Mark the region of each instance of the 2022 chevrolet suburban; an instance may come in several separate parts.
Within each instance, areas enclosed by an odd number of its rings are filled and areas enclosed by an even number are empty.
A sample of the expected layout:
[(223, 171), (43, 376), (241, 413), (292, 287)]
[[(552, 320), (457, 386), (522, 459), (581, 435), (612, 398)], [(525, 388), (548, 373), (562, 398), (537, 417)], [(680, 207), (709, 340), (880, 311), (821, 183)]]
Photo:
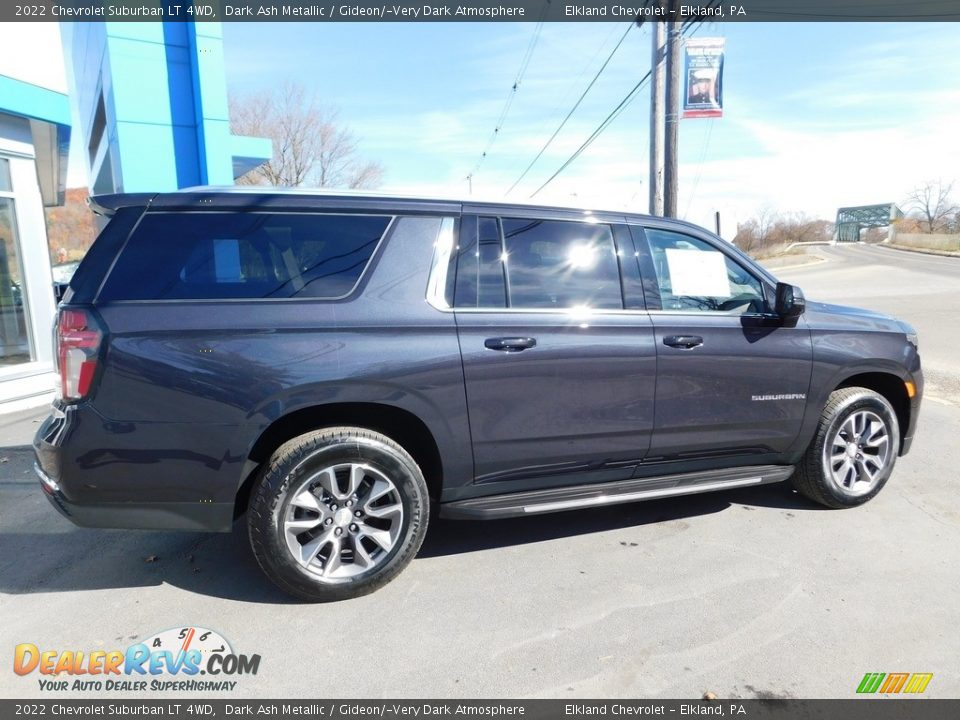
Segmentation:
[(304, 599), (335, 600), (368, 593), (392, 579), (418, 552), (433, 508), (443, 516), (480, 519), (534, 514), (791, 480), (800, 493), (831, 508), (858, 506), (878, 494), (912, 439), (923, 389), (916, 333), (902, 321), (863, 310), (811, 302), (715, 235), (684, 222), (620, 213), (287, 191), (204, 188), (167, 194), (99, 196), (90, 204), (110, 220), (71, 280), (56, 321), (61, 396), (35, 438), (36, 470), (50, 502), (79, 526), (227, 531), (245, 513), (251, 547), (264, 572), (281, 588)]

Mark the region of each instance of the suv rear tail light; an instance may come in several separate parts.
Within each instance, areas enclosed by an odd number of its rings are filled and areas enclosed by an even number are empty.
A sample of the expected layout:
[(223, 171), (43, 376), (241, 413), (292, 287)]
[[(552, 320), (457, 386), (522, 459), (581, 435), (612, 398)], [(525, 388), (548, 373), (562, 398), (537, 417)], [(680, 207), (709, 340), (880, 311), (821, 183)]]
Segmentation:
[(57, 326), (57, 349), (58, 367), (61, 379), (61, 397), (67, 401), (81, 400), (90, 393), (97, 364), (102, 334), (94, 318), (88, 311), (76, 309), (60, 309)]

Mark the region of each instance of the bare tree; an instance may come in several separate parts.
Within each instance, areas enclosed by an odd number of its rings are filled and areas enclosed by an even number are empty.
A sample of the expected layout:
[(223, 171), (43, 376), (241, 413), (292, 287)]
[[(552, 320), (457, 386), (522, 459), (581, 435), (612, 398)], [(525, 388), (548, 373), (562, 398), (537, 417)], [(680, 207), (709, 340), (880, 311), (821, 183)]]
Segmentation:
[(744, 222), (737, 224), (737, 232), (733, 240), (733, 244), (745, 252), (750, 253), (757, 249), (759, 243), (757, 223), (755, 219), (752, 218)]
[(749, 253), (764, 247), (769, 243), (769, 236), (778, 219), (778, 215), (775, 209), (768, 203), (758, 209), (757, 215), (738, 225), (738, 231), (733, 241), (736, 246)]
[(779, 213), (768, 204), (758, 210), (756, 216), (738, 225), (738, 231), (732, 243), (751, 255), (764, 255), (778, 248), (783, 248), (795, 243), (818, 242), (829, 242), (832, 238), (833, 224), (826, 220), (812, 218), (802, 212), (788, 213)]
[(926, 225), (926, 232), (931, 233), (947, 229), (960, 209), (950, 198), (954, 183), (945, 183), (941, 180), (936, 181), (928, 181), (914, 188), (907, 197), (907, 202), (911, 210), (918, 214)]
[(334, 187), (338, 188), (367, 189), (377, 187), (382, 180), (383, 168), (378, 162), (364, 162), (358, 155), (357, 142), (350, 131), (339, 124), (336, 110), (323, 106), (312, 92), (297, 84), (287, 83), (270, 90), (230, 97), (231, 130), (237, 134), (271, 138), (273, 145), (273, 158), (237, 180), (238, 184), (256, 185)]
[(776, 209), (770, 204), (765, 204), (759, 208), (756, 216), (757, 232), (759, 245), (762, 247), (769, 243), (769, 235), (779, 220), (779, 215)]

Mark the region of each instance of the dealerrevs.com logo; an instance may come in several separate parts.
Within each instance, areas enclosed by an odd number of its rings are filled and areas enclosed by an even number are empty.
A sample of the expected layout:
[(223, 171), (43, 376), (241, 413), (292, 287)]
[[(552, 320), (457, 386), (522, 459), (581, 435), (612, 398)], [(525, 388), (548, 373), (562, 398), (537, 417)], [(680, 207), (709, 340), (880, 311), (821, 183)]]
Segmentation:
[(255, 675), (258, 671), (261, 658), (259, 654), (247, 655), (235, 653), (227, 640), (214, 631), (197, 627), (185, 627), (166, 630), (131, 645), (124, 650), (68, 650), (42, 649), (31, 643), (17, 644), (14, 654), (14, 672), (22, 677), (37, 673), (40, 690), (55, 691), (139, 692), (148, 691), (233, 691), (239, 682), (233, 678), (243, 675)]

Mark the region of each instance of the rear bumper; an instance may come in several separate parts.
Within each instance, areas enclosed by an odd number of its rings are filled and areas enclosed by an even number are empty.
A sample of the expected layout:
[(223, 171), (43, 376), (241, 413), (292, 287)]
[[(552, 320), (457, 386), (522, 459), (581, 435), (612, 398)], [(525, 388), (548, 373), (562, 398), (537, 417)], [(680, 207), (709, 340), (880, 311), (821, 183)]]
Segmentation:
[(41, 477), (41, 485), (48, 499), (58, 512), (79, 527), (92, 528), (178, 530), (208, 532), (227, 532), (231, 529), (233, 520), (233, 505), (220, 503), (203, 506), (184, 503), (155, 503), (147, 505), (121, 504), (106, 504), (97, 506), (81, 505), (68, 501), (61, 492), (49, 490), (46, 482)]
[(149, 529), (230, 532), (234, 518), (234, 503), (203, 499), (191, 502), (141, 502), (136, 499), (136, 467), (129, 466), (125, 469), (129, 474), (129, 499), (117, 500), (115, 491), (111, 499), (104, 499), (95, 471), (81, 471), (76, 460), (68, 451), (68, 442), (82, 422), (79, 414), (82, 410), (74, 406), (56, 407), (38, 431), (33, 442), (35, 457), (34, 469), (43, 492), (58, 512), (80, 527), (127, 529)]

